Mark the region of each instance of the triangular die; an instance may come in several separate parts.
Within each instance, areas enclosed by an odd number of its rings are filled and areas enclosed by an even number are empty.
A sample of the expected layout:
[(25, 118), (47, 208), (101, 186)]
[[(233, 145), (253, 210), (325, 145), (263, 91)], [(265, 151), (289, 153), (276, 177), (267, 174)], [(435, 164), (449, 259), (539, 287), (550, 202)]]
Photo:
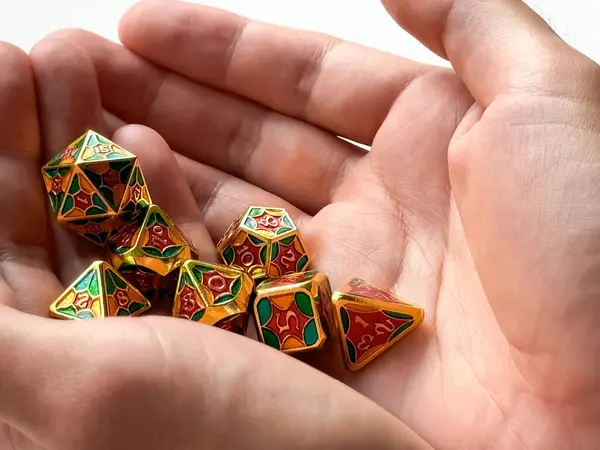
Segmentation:
[(89, 267), (54, 301), (50, 307), (50, 314), (54, 317), (63, 319), (80, 320), (85, 320), (104, 316), (105, 312), (103, 301), (103, 295), (102, 283), (100, 275), (100, 269), (103, 262), (95, 262)]
[(81, 165), (101, 161), (130, 160), (135, 160), (136, 156), (95, 131), (90, 130), (86, 139), (83, 150), (78, 154), (77, 163)]

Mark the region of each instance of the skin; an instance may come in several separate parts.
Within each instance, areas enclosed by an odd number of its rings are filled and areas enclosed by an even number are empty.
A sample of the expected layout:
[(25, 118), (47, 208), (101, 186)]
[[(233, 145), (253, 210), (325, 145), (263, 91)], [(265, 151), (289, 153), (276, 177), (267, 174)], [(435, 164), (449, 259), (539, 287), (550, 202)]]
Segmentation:
[[(142, 2), (126, 14), (119, 28), (123, 47), (82, 31), (66, 30), (44, 39), (28, 56), (8, 44), (0, 44), (0, 97), (0, 209), (13, 212), (0, 222), (0, 423), (0, 447), (9, 449), (384, 448), (536, 449), (595, 448), (598, 438), (600, 339), (597, 329), (600, 255), (599, 67), (561, 41), (544, 22), (519, 0), (384, 0), (384, 5), (399, 24), (432, 50), (451, 61), (454, 71), (426, 66), (326, 36), (259, 23), (218, 10), (173, 2)], [(120, 318), (82, 323), (58, 322), (43, 318), (51, 301), (99, 252), (58, 227), (46, 212), (39, 166), (90, 126), (138, 154), (154, 197), (190, 235), (208, 261), (215, 258), (213, 243), (249, 203), (289, 208), (313, 254), (313, 267), (328, 273), (334, 288), (359, 275), (424, 307), (427, 318), (421, 327), (358, 374), (351, 374), (342, 369), (336, 342), (300, 362), (247, 339), (220, 330), (166, 317)], [(367, 153), (337, 135), (372, 147)]]

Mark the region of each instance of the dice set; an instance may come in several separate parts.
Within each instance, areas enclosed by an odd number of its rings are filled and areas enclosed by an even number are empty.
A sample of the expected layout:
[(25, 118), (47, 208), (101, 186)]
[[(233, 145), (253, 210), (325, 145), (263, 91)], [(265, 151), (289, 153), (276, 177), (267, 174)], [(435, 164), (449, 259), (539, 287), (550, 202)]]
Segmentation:
[(112, 316), (139, 316), (159, 304), (167, 304), (173, 317), (217, 327), (243, 335), (252, 315), (260, 342), (289, 355), (318, 350), (331, 338), (338, 340), (348, 370), (360, 370), (421, 323), (424, 315), (422, 309), (361, 279), (353, 279), (333, 294), (325, 273), (309, 269), (310, 259), (306, 246), (294, 221), (285, 209), (255, 206), (249, 207), (230, 227), (216, 246), (222, 262), (218, 264), (199, 261), (194, 246), (171, 218), (157, 205), (153, 204), (137, 156), (90, 129), (45, 165), (42, 172), (51, 207), (59, 224), (107, 250), (106, 261), (95, 261), (49, 307), (50, 316), (59, 319), (82, 320)]

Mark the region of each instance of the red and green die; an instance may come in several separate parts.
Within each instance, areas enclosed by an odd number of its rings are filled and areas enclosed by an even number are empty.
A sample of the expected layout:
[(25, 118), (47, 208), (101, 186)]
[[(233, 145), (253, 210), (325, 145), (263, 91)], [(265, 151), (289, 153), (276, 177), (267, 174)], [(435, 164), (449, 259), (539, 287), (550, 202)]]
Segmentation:
[(232, 224), (217, 246), (219, 253), (226, 264), (239, 268), (245, 271), (255, 280), (267, 277), (275, 278), (283, 275), (305, 271), (309, 264), (309, 258), (305, 245), (297, 227), (286, 210), (281, 208), (251, 207)]
[(132, 215), (140, 204), (147, 204), (151, 202), (150, 196), (136, 156), (91, 129), (79, 138), (51, 160), (42, 168), (42, 172), (51, 207), (59, 223), (95, 243), (101, 245), (105, 244), (113, 229)]
[(172, 311), (173, 316), (225, 329), (240, 334), (244, 334), (247, 326), (248, 310), (254, 285), (253, 280), (242, 270), (219, 264), (213, 264), (190, 259), (184, 263), (180, 270), (179, 280)]
[(355, 371), (361, 369), (388, 349), (423, 322), (424, 312), (422, 308), (415, 306), (383, 289), (377, 287), (359, 278), (355, 278), (333, 294), (332, 299), (333, 319), (339, 334), (339, 338), (347, 369)]
[(152, 204), (142, 207), (140, 212), (118, 230), (107, 242), (108, 252), (108, 259), (115, 268), (122, 271), (131, 266), (145, 268), (161, 276), (165, 276), (182, 266), (185, 261), (195, 257), (196, 251), (192, 244), (169, 216), (157, 205)]
[(325, 343), (328, 337), (325, 309), (331, 300), (331, 290), (327, 276), (317, 271), (305, 272), (286, 275), (277, 279), (263, 281), (257, 286), (253, 312), (259, 339), (264, 343), (278, 350), (290, 354), (320, 349)]
[(136, 288), (129, 283), (112, 267), (104, 261), (96, 261), (90, 266), (54, 301), (50, 307), (50, 316), (58, 319), (83, 320), (111, 316), (138, 316), (150, 308), (150, 303)]

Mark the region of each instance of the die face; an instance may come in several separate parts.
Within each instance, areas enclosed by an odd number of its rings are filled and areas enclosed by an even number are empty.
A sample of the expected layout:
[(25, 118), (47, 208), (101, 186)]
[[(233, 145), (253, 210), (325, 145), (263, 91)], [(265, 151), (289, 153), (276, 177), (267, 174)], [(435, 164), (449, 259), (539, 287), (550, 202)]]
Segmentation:
[(269, 250), (269, 244), (264, 238), (253, 235), (238, 227), (230, 234), (229, 239), (223, 241), (218, 249), (221, 256), (226, 264), (244, 271), (256, 280), (264, 278), (267, 274), (267, 267)]
[(84, 320), (103, 317), (105, 310), (102, 298), (100, 272), (99, 267), (100, 263), (94, 263), (50, 306), (50, 315), (56, 318), (76, 320)]
[(65, 222), (87, 218), (112, 217), (116, 217), (116, 212), (110, 207), (83, 173), (80, 168), (75, 166), (71, 169), (72, 173), (71, 179), (59, 212), (58, 218), (59, 222)]
[(305, 245), (294, 223), (287, 212), (283, 209), (278, 208), (250, 207), (229, 229), (219, 243), (217, 247), (225, 263), (243, 270), (256, 280), (268, 277), (275, 278), (284, 275), (303, 271), (308, 268), (309, 260)]
[(135, 159), (125, 159), (127, 160), (105, 161), (86, 163), (80, 166), (83, 172), (114, 211), (118, 211), (122, 201), (133, 171), (135, 163)]
[(226, 329), (237, 330), (245, 330), (247, 313), (253, 286), (251, 278), (241, 270), (222, 265), (190, 260), (185, 263), (181, 269), (179, 285), (173, 308), (174, 316)]
[(50, 307), (50, 315), (55, 318), (77, 320), (85, 320), (109, 316), (133, 316), (138, 315), (149, 309), (150, 305), (146, 298), (105, 262), (97, 261), (90, 266)]
[(168, 215), (156, 205), (150, 205), (134, 218), (132, 222), (125, 224), (108, 241), (109, 258), (113, 266), (120, 270), (123, 266), (134, 265), (145, 267), (163, 276), (179, 268), (186, 260), (191, 259), (195, 256), (196, 250)]
[(356, 371), (361, 369), (392, 346), (408, 333), (423, 322), (423, 310), (417, 306), (398, 300), (396, 296), (361, 280), (354, 280), (332, 295), (332, 299), (334, 320), (338, 331), (346, 365), (348, 369)]
[(318, 349), (323, 346), (327, 338), (325, 327), (320, 314), (322, 308), (319, 296), (319, 288), (322, 282), (327, 282), (326, 277), (321, 281), (322, 274), (316, 281), (316, 273), (310, 275), (308, 281), (305, 274), (290, 278), (290, 285), (283, 284), (279, 281), (272, 282), (266, 281), (257, 287), (257, 295), (253, 310), (259, 338), (262, 342), (278, 350), (288, 353), (294, 353)]
[(81, 149), (76, 155), (76, 164), (82, 164), (95, 162), (133, 159), (137, 158), (134, 155), (116, 144), (107, 138), (92, 130), (89, 130), (84, 140), (80, 143)]
[(293, 234), (277, 241), (273, 241), (271, 245), (271, 253), (267, 268), (268, 275), (273, 278), (304, 271), (309, 266), (309, 259), (300, 235), (297, 231), (292, 231)]
[(285, 209), (279, 208), (250, 207), (242, 220), (240, 226), (244, 229), (252, 234), (262, 237), (267, 240), (271, 240), (288, 235), (292, 232), (297, 231), (297, 229), (291, 218)]
[(74, 165), (76, 162), (78, 157), (89, 134), (89, 131), (79, 137), (64, 150), (58, 154), (48, 162), (45, 166), (45, 168), (48, 168), (70, 166)]
[(149, 190), (138, 162), (136, 162), (124, 192), (119, 209), (119, 218), (125, 221), (130, 221), (134, 216), (140, 212), (141, 208), (146, 207), (152, 203)]

